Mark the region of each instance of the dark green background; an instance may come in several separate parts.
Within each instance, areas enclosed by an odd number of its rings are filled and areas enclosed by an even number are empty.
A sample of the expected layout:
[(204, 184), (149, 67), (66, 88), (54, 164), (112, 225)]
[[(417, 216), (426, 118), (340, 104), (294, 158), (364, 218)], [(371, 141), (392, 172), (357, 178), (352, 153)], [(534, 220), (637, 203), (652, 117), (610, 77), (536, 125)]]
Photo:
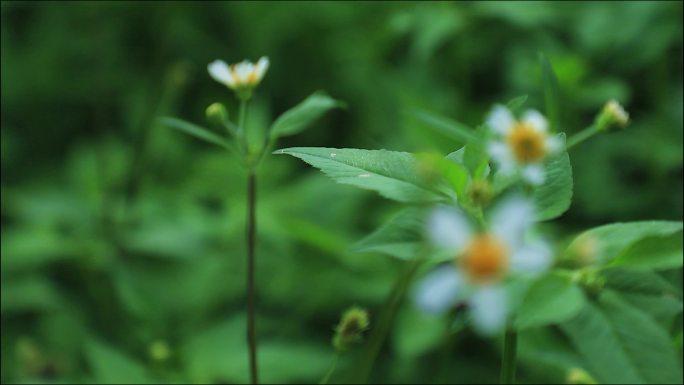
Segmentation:
[[(348, 109), (333, 111), (306, 133), (280, 141), (279, 146), (318, 146), (449, 152), (461, 145), (422, 125), (411, 113), (421, 108), (476, 127), (492, 104), (528, 94), (526, 106), (543, 110), (538, 52), (545, 52), (557, 74), (561, 93), (561, 130), (571, 135), (588, 125), (608, 98), (617, 98), (629, 112), (633, 122), (626, 130), (602, 135), (573, 149), (574, 196), (571, 211), (546, 227), (559, 244), (585, 228), (611, 222), (645, 219), (682, 219), (682, 2), (499, 3), (327, 2), (2, 2), (2, 130), (2, 381), (151, 382), (239, 382), (247, 380), (244, 335), (244, 174), (236, 162), (218, 149), (155, 123), (158, 116), (171, 115), (205, 125), (204, 108), (215, 100), (224, 102), (235, 117), (237, 107), (230, 91), (209, 78), (205, 65), (218, 58), (231, 62), (268, 56), (272, 63), (250, 109), (249, 124), (254, 131), (319, 88), (347, 103)], [(354, 254), (348, 247), (400, 208), (368, 192), (338, 185), (291, 157), (270, 157), (260, 170), (258, 271), (260, 356), (264, 381), (317, 382), (333, 357), (329, 342), (337, 316), (352, 304), (368, 307), (372, 316), (390, 290), (401, 264), (384, 256)], [(409, 303), (383, 351), (374, 378), (381, 382), (495, 382), (499, 358), (499, 342), (479, 339), (467, 332), (447, 344), (426, 327), (440, 328), (441, 322), (414, 321)], [(520, 382), (562, 381), (568, 368), (577, 366), (575, 356), (553, 328), (527, 337), (521, 348)], [(343, 359), (334, 380), (343, 381), (354, 371), (356, 350)], [(150, 352), (162, 343), (169, 348), (168, 358)]]

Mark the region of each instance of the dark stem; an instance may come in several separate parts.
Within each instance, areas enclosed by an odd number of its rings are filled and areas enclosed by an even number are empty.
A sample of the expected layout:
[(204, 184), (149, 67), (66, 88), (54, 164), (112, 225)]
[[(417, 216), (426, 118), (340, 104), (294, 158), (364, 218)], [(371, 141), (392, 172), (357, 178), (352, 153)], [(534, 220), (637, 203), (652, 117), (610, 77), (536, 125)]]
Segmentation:
[(501, 384), (515, 384), (516, 359), (517, 345), (517, 332), (511, 329), (507, 329), (505, 334), (503, 355), (501, 369)]
[(257, 354), (256, 331), (255, 302), (255, 281), (254, 277), (255, 269), (255, 229), (256, 225), (255, 220), (256, 192), (256, 176), (254, 172), (250, 172), (248, 176), (247, 195), (248, 200), (246, 237), (247, 245), (247, 311), (248, 315), (247, 330), (247, 336), (249, 348), (250, 374), (252, 384), (258, 384)]

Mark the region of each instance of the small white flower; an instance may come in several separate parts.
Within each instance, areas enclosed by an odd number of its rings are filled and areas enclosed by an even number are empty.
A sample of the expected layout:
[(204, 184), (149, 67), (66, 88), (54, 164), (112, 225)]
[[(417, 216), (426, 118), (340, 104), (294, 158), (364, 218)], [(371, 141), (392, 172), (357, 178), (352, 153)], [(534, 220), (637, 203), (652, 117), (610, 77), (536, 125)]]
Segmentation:
[(620, 127), (625, 127), (629, 122), (629, 115), (619, 102), (614, 99), (610, 99), (605, 105), (603, 110), (605, 114), (609, 117), (609, 119)]
[(475, 329), (483, 334), (493, 334), (504, 328), (508, 314), (507, 300), (502, 284), (503, 280), (511, 273), (540, 272), (549, 268), (552, 257), (552, 250), (544, 241), (526, 242), (525, 237), (533, 223), (534, 207), (530, 202), (521, 198), (510, 198), (495, 208), (490, 217), (491, 226), (484, 232), (478, 232), (472, 227), (464, 214), (451, 207), (441, 206), (435, 209), (428, 218), (427, 229), (429, 237), (434, 244), (451, 252), (454, 257), (455, 264), (443, 266), (430, 273), (418, 286), (415, 295), (416, 302), (424, 311), (432, 313), (442, 313), (463, 300), (468, 306)]
[(495, 139), (488, 146), (489, 154), (497, 165), (500, 173), (509, 174), (519, 172), (526, 181), (535, 185), (543, 183), (545, 178), (542, 164), (548, 155), (558, 152), (563, 145), (559, 139), (548, 132), (548, 122), (542, 114), (535, 110), (528, 110), (524, 112), (521, 119), (517, 120), (506, 106), (495, 105), (487, 119), (487, 123), (495, 135)]
[(234, 90), (249, 89), (258, 85), (264, 76), (269, 66), (269, 61), (267, 57), (261, 57), (256, 65), (246, 60), (236, 64), (229, 65), (221, 60), (215, 60), (208, 65), (208, 72), (213, 79), (221, 83)]

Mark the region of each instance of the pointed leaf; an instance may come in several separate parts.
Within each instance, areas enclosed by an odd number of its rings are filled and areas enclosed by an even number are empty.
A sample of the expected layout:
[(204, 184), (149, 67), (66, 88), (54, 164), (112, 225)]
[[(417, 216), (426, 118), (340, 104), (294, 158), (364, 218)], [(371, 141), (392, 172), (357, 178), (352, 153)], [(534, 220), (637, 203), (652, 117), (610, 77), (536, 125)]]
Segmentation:
[(474, 130), (464, 124), (439, 115), (433, 114), (428, 111), (415, 111), (413, 115), (420, 121), (428, 125), (428, 127), (432, 128), (462, 143), (466, 143), (473, 139), (475, 139)]
[(415, 208), (408, 208), (401, 211), (375, 231), (354, 245), (353, 250), (359, 252), (376, 252), (385, 254), (402, 259), (409, 259), (416, 258), (423, 235), (425, 226), (424, 221), (425, 214), (423, 210)]
[(445, 200), (446, 196), (435, 187), (427, 183), (420, 171), (419, 162), (411, 153), (379, 150), (346, 149), (307, 147), (280, 149), (275, 154), (289, 154), (302, 160), (319, 169), (339, 183), (347, 184), (379, 192), (383, 197), (403, 202), (435, 202)]
[(271, 127), (270, 134), (272, 139), (279, 137), (294, 135), (305, 130), (316, 120), (327, 112), (328, 110), (344, 106), (342, 102), (336, 100), (330, 97), (322, 91), (318, 91), (308, 97), (303, 101), (278, 117)]
[(183, 120), (171, 117), (164, 117), (159, 120), (170, 127), (190, 135), (208, 142), (225, 148), (231, 150), (232, 148), (228, 141), (215, 133), (205, 128)]
[[(538, 211), (537, 220), (542, 221), (553, 219), (563, 214), (570, 206), (573, 193), (573, 187), (572, 170), (568, 153), (565, 151), (552, 157), (544, 164), (545, 180), (543, 184), (535, 188), (533, 196)], [(565, 136), (561, 133), (563, 141)]]

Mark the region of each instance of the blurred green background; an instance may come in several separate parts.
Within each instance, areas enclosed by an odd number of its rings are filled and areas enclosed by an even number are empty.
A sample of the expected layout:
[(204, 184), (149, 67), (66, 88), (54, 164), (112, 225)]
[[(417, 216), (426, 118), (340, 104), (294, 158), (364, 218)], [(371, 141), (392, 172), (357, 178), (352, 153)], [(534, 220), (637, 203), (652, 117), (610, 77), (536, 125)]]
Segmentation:
[[(616, 97), (631, 113), (632, 123), (625, 131), (601, 135), (572, 150), (574, 197), (570, 212), (545, 227), (560, 244), (584, 228), (616, 221), (647, 219), (682, 219), (682, 2), (484, 3), (383, 2), (1, 2), (2, 296), (2, 382), (160, 382), (231, 383), (247, 381), (244, 302), (244, 172), (227, 153), (155, 123), (158, 116), (171, 115), (205, 125), (204, 107), (222, 100), (235, 116), (237, 106), (229, 90), (209, 78), (205, 65), (218, 58), (231, 62), (268, 56), (272, 63), (251, 108), (248, 124), (255, 130), (320, 88), (348, 104), (347, 110), (335, 110), (304, 134), (283, 140), (278, 146), (317, 146), (451, 152), (461, 145), (426, 127), (411, 114), (418, 109), (440, 114), (473, 126), (480, 124), (490, 106), (527, 93), (526, 106), (543, 110), (538, 53), (545, 52), (557, 74), (562, 96), (561, 129), (571, 135), (588, 125), (607, 99)], [(262, 166), (259, 187), (257, 277), (261, 373), (265, 382), (317, 382), (330, 364), (332, 329), (343, 309), (356, 303), (376, 314), (402, 265), (382, 255), (352, 253), (349, 247), (401, 208), (369, 192), (337, 184), (293, 158), (273, 156)], [(444, 337), (445, 319), (425, 319), (407, 302), (392, 329), (372, 378), (379, 382), (496, 382), (501, 341), (483, 340), (466, 331), (453, 338)], [(569, 368), (581, 366), (577, 355), (558, 332), (551, 328), (521, 335), (519, 382), (563, 382)], [(360, 348), (344, 357), (332, 381), (345, 381), (357, 366)], [(681, 289), (681, 270), (669, 274)]]

